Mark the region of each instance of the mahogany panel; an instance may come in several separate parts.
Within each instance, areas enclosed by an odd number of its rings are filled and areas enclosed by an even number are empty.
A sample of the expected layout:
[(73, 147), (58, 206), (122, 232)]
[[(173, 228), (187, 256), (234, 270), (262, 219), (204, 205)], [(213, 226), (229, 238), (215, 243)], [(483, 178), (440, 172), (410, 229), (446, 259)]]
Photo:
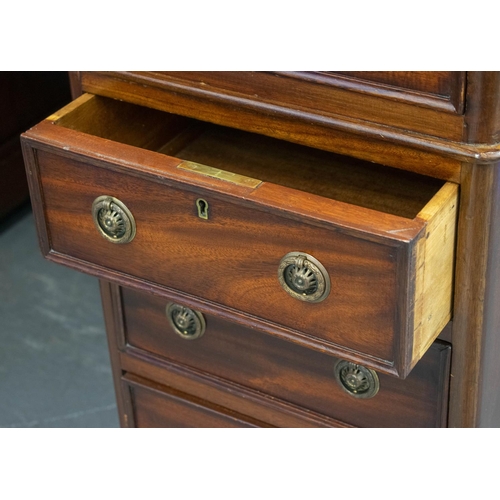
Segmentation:
[[(388, 99), (382, 94), (374, 92), (370, 94), (356, 92), (336, 84), (335, 78), (327, 78), (327, 83), (308, 77), (309, 73), (249, 72), (213, 72), (179, 71), (175, 72), (119, 72), (115, 75), (122, 79), (138, 82), (146, 80), (161, 88), (189, 94), (209, 96), (213, 100), (247, 106), (264, 111), (266, 104), (274, 105), (284, 110), (294, 109), (308, 111), (317, 116), (317, 120), (323, 117), (339, 117), (372, 122), (454, 140), (461, 140), (463, 129), (463, 117), (427, 107), (419, 107), (409, 103)], [(85, 90), (85, 72), (82, 76)]]
[(266, 424), (244, 416), (172, 389), (140, 378), (133, 375), (126, 375), (122, 378), (125, 390), (130, 391), (130, 396), (133, 408), (135, 428), (236, 428), (255, 427), (271, 427)]
[[(465, 135), (464, 140), (471, 143), (480, 143), (487, 144), (489, 148), (498, 151), (498, 143), (500, 140), (500, 71), (491, 71), (489, 72), (468, 72), (467, 85), (467, 106)], [(482, 163), (483, 159), (477, 158), (478, 162)], [(498, 162), (498, 156), (494, 160)]]
[(235, 388), (234, 384), (214, 380), (172, 365), (168, 371), (149, 357), (140, 355), (133, 358), (120, 353), (119, 349), (123, 349), (125, 345), (125, 336), (123, 320), (123, 310), (119, 287), (101, 279), (100, 286), (114, 381), (121, 427), (135, 427), (134, 412), (130, 391), (123, 385), (122, 376), (125, 371), (156, 380), (163, 385), (174, 387), (180, 387), (183, 391), (237, 413), (252, 415), (254, 419), (278, 427), (351, 427), (347, 424), (306, 410), (249, 389)]
[(110, 283), (100, 280), (99, 282), (102, 305), (112, 371), (114, 387), (120, 426), (126, 428), (134, 426), (132, 404), (129, 391), (123, 389), (121, 377), (122, 377), (122, 370), (120, 365), (119, 352), (117, 347), (124, 345), (124, 332), (122, 302), (120, 297), (115, 288)]
[[(143, 105), (187, 115), (296, 142), (446, 179), (463, 183), (457, 255), (456, 305), (453, 329), (454, 359), (450, 413), (450, 426), (498, 426), (500, 399), (494, 389), (498, 384), (498, 309), (494, 298), (498, 295), (498, 232), (492, 222), (498, 215), (498, 160), (500, 153), (498, 142), (500, 126), (498, 73), (492, 72), (467, 72), (467, 102), (462, 142), (423, 135), (405, 128), (391, 127), (364, 120), (350, 120), (346, 117), (319, 116), (313, 111), (288, 109), (269, 103), (260, 106), (233, 98), (226, 100), (212, 99), (213, 93), (185, 91), (186, 86), (181, 84), (158, 85), (157, 77), (143, 76), (130, 78), (122, 74), (84, 73), (86, 89)], [(42, 246), (46, 252), (50, 252), (50, 243), (43, 217), (43, 197), (37, 185), (36, 150), (24, 145), (35, 204), (38, 210), (37, 223)], [(174, 370), (165, 357), (156, 359), (144, 357), (141, 365), (138, 348), (132, 358), (122, 358), (122, 362), (147, 376), (152, 373), (167, 386)], [(152, 290), (170, 298), (174, 294), (151, 283), (141, 283), (143, 290)], [(374, 85), (385, 92), (385, 99), (389, 99), (391, 81), (385, 80)], [(73, 260), (71, 265), (82, 270), (92, 267), (89, 263)], [(71, 142), (62, 137), (59, 146), (77, 150)], [(202, 304), (198, 299), (181, 294), (187, 304)], [(52, 253), (50, 258), (68, 261), (70, 257)], [(462, 180), (460, 161), (473, 162), (472, 166), (465, 165)], [(141, 163), (139, 156), (129, 155), (128, 161)], [(433, 88), (419, 87), (418, 94), (424, 94)], [(404, 99), (412, 99), (411, 91), (402, 93)], [(122, 275), (121, 279), (132, 284), (133, 278)], [(214, 310), (221, 314), (222, 308), (212, 304)], [(162, 363), (170, 366), (167, 372), (160, 367)], [(364, 92), (363, 85), (358, 85), (357, 92)], [(94, 269), (94, 274), (102, 275), (101, 270)], [(415, 83), (410, 81), (406, 86), (415, 87)], [(96, 154), (103, 154), (97, 147)]]
[[(137, 351), (132, 355), (120, 352), (120, 362), (121, 370), (178, 390), (182, 392), (238, 413), (251, 416), (261, 422), (266, 422), (271, 426), (283, 428), (349, 428), (353, 425), (309, 410), (232, 382), (187, 367), (172, 363), (144, 352)], [(133, 408), (130, 400), (129, 415), (133, 415)], [(132, 417), (128, 421), (135, 426)]]
[[(421, 98), (417, 103), (424, 105), (439, 107), (458, 113), (463, 113), (465, 94), (466, 72), (460, 71), (387, 71), (336, 71), (324, 73), (335, 75), (340, 74), (364, 81), (373, 85), (373, 91), (385, 92), (384, 96), (402, 99)], [(398, 93), (394, 95), (390, 93), (391, 88)], [(424, 97), (428, 97), (428, 102), (424, 101)], [(372, 84), (383, 84), (376, 86)]]
[(190, 341), (182, 338), (170, 327), (165, 314), (166, 301), (160, 297), (151, 296), (124, 288), (122, 292), (123, 336), (125, 343), (122, 347), (128, 354), (140, 356), (142, 351), (152, 353), (167, 361), (234, 382), (312, 411), (358, 426), (385, 427), (433, 427), (445, 425), (450, 349), (446, 343), (436, 342), (404, 381), (379, 374), (381, 391), (374, 397), (367, 400), (356, 399), (343, 391), (334, 379), (334, 367), (337, 359), (325, 354), (303, 348), (260, 332), (233, 324), (214, 315), (206, 314), (207, 330), (201, 338)]
[(454, 353), (453, 357), (450, 400), (450, 427), (500, 427), (500, 366), (499, 362), (500, 344), (500, 309), (498, 303), (500, 292), (500, 224), (500, 165), (478, 165), (464, 166), (462, 196), (459, 223), (455, 296), (455, 313), (453, 325)]
[[(272, 213), (249, 211), (246, 207), (216, 198), (203, 190), (189, 191), (141, 181), (131, 176), (122, 175), (117, 177), (116, 172), (63, 158), (38, 150), (46, 215), (52, 251), (182, 291), (260, 317), (305, 333), (311, 336), (386, 360), (393, 361), (396, 327), (395, 304), (401, 291), (397, 277), (399, 260), (405, 256), (395, 247), (353, 238), (340, 232), (312, 227), (306, 229), (303, 222), (284, 219)], [(277, 277), (279, 261), (286, 253), (296, 250), (310, 253), (326, 266), (333, 279), (330, 298), (319, 304), (310, 304), (293, 299), (281, 289)], [(134, 215), (138, 229), (136, 237), (129, 245), (114, 245), (103, 239), (95, 228), (90, 211), (93, 200), (98, 196), (109, 193), (125, 202)], [(209, 201), (211, 215), (208, 221), (197, 218), (195, 201), (200, 197)], [(325, 325), (321, 330), (316, 329), (318, 324)]]

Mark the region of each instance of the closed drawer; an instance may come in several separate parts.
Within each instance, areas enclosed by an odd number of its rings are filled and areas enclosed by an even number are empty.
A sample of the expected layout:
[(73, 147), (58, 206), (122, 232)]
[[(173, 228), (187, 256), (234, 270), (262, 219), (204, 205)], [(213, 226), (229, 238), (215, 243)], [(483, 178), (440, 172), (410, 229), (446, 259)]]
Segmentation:
[[(246, 126), (255, 129), (267, 125), (265, 134), (286, 137), (299, 123), (304, 122), (306, 133), (294, 136), (300, 141), (323, 142), (326, 148), (333, 141), (321, 136), (321, 128), (314, 125), (332, 126), (336, 120), (348, 119), (351, 125), (359, 121), (367, 127), (379, 125), (402, 129), (458, 141), (462, 140), (466, 72), (215, 72), (82, 72), (82, 86), (89, 92), (151, 105), (234, 127), (241, 127), (238, 115), (244, 114), (249, 118)], [(145, 90), (142, 94), (135, 89), (139, 86)], [(335, 125), (332, 131), (335, 137)]]
[[(458, 189), (456, 185), (255, 135), (215, 126), (105, 98), (86, 95), (24, 134), (23, 143), (42, 250), (49, 258), (112, 281), (165, 294), (175, 291), (203, 310), (213, 310), (235, 321), (307, 347), (362, 363), (377, 370), (405, 378), (451, 317), (453, 262)], [(127, 244), (114, 244), (103, 237), (92, 219), (93, 202), (102, 196), (115, 199), (98, 213), (106, 217), (99, 222), (118, 234), (128, 209), (135, 224), (135, 237)], [(124, 215), (116, 212), (116, 199), (125, 204)], [(317, 302), (302, 299), (314, 298), (323, 290)]]
[[(340, 384), (347, 379), (335, 375), (338, 359), (229, 322), (214, 315), (204, 315), (206, 330), (200, 337), (193, 340), (187, 339), (176, 332), (167, 317), (165, 299), (122, 288), (121, 293), (122, 317), (117, 323), (121, 325), (120, 348), (129, 355), (141, 357), (145, 353), (151, 353), (171, 364), (187, 367), (240, 385), (325, 416), (359, 427), (438, 427), (446, 425), (450, 348), (447, 343), (435, 342), (405, 381), (377, 373), (356, 394)], [(377, 382), (380, 388), (371, 396), (370, 391), (375, 391)], [(349, 377), (348, 371), (342, 376)], [(351, 367), (344, 363), (347, 370)]]
[(145, 428), (218, 428), (270, 427), (268, 425), (191, 396), (133, 375), (126, 374), (122, 379), (122, 387), (130, 405), (132, 418), (130, 422), (134, 427)]

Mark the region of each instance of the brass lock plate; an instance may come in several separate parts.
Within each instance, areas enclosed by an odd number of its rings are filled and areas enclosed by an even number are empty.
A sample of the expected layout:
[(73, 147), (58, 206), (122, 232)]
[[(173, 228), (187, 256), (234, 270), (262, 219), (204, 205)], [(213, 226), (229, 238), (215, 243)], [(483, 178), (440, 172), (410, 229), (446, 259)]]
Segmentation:
[(262, 182), (261, 180), (223, 170), (194, 162), (184, 161), (176, 168), (198, 173), (202, 175), (214, 178), (235, 184), (241, 186), (255, 188), (259, 186)]

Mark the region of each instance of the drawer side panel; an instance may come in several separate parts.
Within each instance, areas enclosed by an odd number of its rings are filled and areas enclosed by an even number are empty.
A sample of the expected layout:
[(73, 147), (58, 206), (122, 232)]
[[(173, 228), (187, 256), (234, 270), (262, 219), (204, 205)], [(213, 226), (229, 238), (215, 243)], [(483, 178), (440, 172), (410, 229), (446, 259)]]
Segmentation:
[(447, 183), (436, 196), (432, 203), (428, 204), (418, 216), (427, 222), (425, 234), (417, 243), (417, 265), (415, 285), (414, 340), (412, 358), (413, 365), (420, 359), (427, 349), (451, 318), (452, 308), (454, 265), (458, 202), (458, 185)]

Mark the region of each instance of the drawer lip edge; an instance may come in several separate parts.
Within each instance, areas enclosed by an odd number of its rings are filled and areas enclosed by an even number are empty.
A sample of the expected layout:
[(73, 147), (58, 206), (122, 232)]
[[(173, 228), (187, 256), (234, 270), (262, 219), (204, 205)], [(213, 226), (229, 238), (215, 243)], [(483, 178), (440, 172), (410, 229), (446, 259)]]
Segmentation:
[[(281, 216), (302, 219), (306, 216), (309, 221), (354, 232), (357, 237), (368, 239), (380, 239), (384, 244), (405, 245), (419, 238), (427, 222), (417, 215), (413, 220), (386, 213), (267, 182), (263, 182), (256, 188), (234, 185), (230, 185), (225, 181), (178, 169), (183, 160), (152, 151), (108, 140), (62, 127), (55, 128), (53, 124), (45, 120), (21, 135), (21, 141), (33, 149), (46, 151), (98, 167), (115, 170), (124, 175), (133, 175), (148, 181), (193, 190), (207, 190), (216, 195), (237, 199), (239, 204), (245, 203), (266, 210), (278, 210)], [(319, 207), (311, 211), (306, 207), (311, 199)], [(116, 144), (124, 153), (123, 158), (116, 155)], [(276, 202), (277, 194), (285, 201)], [(370, 220), (369, 224), (358, 222), (366, 219)], [(81, 138), (85, 138), (85, 146), (81, 145)], [(431, 203), (435, 195), (422, 209)], [(163, 168), (154, 168), (155, 163)], [(290, 197), (296, 198), (289, 202)]]

